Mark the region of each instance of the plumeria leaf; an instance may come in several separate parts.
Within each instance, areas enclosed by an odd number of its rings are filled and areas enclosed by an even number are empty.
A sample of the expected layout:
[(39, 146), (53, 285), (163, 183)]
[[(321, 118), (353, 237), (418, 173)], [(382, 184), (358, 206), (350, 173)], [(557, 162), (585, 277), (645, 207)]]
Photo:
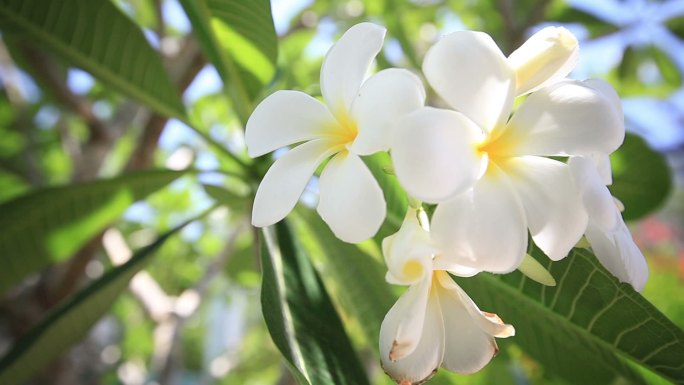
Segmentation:
[(148, 106), (162, 115), (181, 118), (185, 117), (185, 110), (178, 92), (166, 72), (159, 55), (148, 43), (140, 28), (110, 1), (102, 0), (68, 0), (46, 3), (41, 0), (1, 0), (0, 5), (0, 23), (3, 32), (11, 36), (28, 37), (50, 49), (75, 65), (89, 72), (108, 85)]
[(69, 347), (83, 338), (91, 327), (108, 311), (112, 304), (127, 287), (128, 283), (135, 274), (145, 267), (155, 253), (169, 237), (191, 222), (188, 221), (163, 234), (152, 243), (136, 252), (127, 262), (108, 271), (105, 275), (59, 305), (44, 319), (14, 344), (12, 348), (0, 361), (0, 383), (10, 385), (23, 383), (26, 379), (35, 374)]
[(0, 270), (0, 293), (10, 288), (30, 273), (38, 271), (52, 264), (69, 258), (84, 244), (122, 214), (133, 203), (160, 189), (182, 175), (183, 171), (155, 170), (135, 173), (110, 179), (66, 186), (44, 188), (4, 203), (0, 207), (0, 226), (3, 230), (0, 234), (0, 254), (3, 260), (3, 266)]
[(345, 385), (359, 385), (368, 384), (368, 380), (346, 334), (342, 323), (330, 299), (316, 270), (293, 239), (288, 223), (282, 221), (274, 225), (263, 229), (260, 249), (263, 271), (261, 302), (263, 314), (269, 331), (274, 342), (284, 357), (299, 385)]
[(363, 159), (383, 191), (387, 206), (387, 215), (384, 223), (374, 238), (379, 245), (383, 239), (399, 230), (403, 221), (408, 205), (408, 198), (406, 193), (399, 183), (396, 176), (391, 172), (392, 162), (388, 153), (384, 152), (380, 152), (373, 155), (364, 157)]
[(629, 285), (621, 283), (600, 265), (595, 256), (585, 249), (575, 249), (563, 261), (551, 262), (536, 247), (531, 254), (555, 277), (558, 283), (555, 287), (541, 285), (516, 272), (501, 276), (484, 273), (458, 281), (480, 307), (496, 311), (502, 318), (516, 327), (516, 337), (509, 342), (516, 343), (528, 354), (540, 362), (550, 372), (577, 384), (594, 383), (611, 383), (616, 375), (631, 383), (645, 383), (634, 367), (641, 367), (675, 383), (684, 383), (684, 332), (669, 320)]
[(239, 0), (180, 0), (192, 24), (194, 33), (207, 57), (214, 65), (225, 84), (242, 122), (246, 122), (254, 102), (258, 97), (264, 86), (270, 82), (275, 73), (277, 54), (277, 39), (271, 13), (270, 2), (266, 0), (251, 1), (247, 2)]
[(625, 208), (623, 214), (624, 220), (634, 220), (642, 217), (652, 212), (663, 204), (672, 189), (672, 183), (671, 172), (664, 157), (659, 153), (651, 149), (642, 138), (633, 134), (627, 134), (624, 142), (620, 149), (611, 155), (611, 164), (613, 171), (613, 183), (609, 188), (614, 196), (624, 204)]
[(386, 268), (381, 261), (355, 245), (341, 241), (336, 237), (313, 210), (303, 208), (297, 211), (302, 220), (297, 222), (297, 234), (303, 241), (303, 247), (311, 257), (313, 262), (322, 273), (322, 277), (330, 292), (334, 294), (333, 300), (337, 302), (345, 313), (353, 316), (356, 320), (370, 343), (374, 346), (379, 337), (379, 329), (385, 315), (397, 298), (385, 281)]

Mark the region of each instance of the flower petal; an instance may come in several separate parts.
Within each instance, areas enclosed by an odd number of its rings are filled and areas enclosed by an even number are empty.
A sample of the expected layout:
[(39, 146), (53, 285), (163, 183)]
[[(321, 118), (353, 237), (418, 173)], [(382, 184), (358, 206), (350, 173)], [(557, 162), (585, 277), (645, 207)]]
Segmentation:
[(528, 225), (534, 242), (554, 261), (564, 258), (571, 249), (581, 238), (587, 226), (587, 214), (583, 207), (579, 190), (575, 186), (568, 166), (564, 163), (547, 158), (532, 156), (509, 158), (505, 164), (506, 171), (514, 188), (524, 207)]
[(426, 54), (423, 64), (423, 71), (429, 83), (451, 107), (463, 113), (485, 130), (489, 132), (504, 124), (512, 108), (515, 88), (515, 75), (507, 60), (490, 36), (482, 32), (460, 31), (446, 36), (430, 48)]
[(409, 285), (424, 279), (426, 275), (432, 274), (432, 255), (437, 251), (432, 245), (428, 232), (421, 227), (417, 219), (417, 213), (415, 209), (409, 208), (405, 218), (399, 231), (385, 238), (382, 243), (382, 249), (385, 262), (389, 271), (387, 277), (388, 282), (395, 284)]
[(332, 154), (333, 144), (329, 139), (317, 139), (302, 144), (292, 149), (275, 161), (267, 172), (258, 188), (255, 198), (252, 215), (252, 225), (259, 227), (263, 227), (271, 225), (283, 219), (294, 207), (311, 177), (320, 163)]
[(245, 137), (248, 153), (252, 157), (256, 157), (285, 146), (323, 136), (327, 128), (337, 124), (325, 105), (312, 97), (302, 92), (285, 90), (276, 92), (264, 99), (256, 108), (250, 117), (246, 125)]
[(321, 92), (330, 109), (339, 119), (343, 119), (349, 111), (372, 61), (382, 47), (386, 29), (373, 23), (364, 22), (355, 25), (345, 32), (339, 40), (329, 50), (322, 64), (320, 80)]
[(407, 70), (401, 69), (386, 69), (372, 76), (365, 81), (353, 103), (351, 115), (355, 118), (358, 125), (358, 134), (350, 149), (360, 155), (368, 155), (380, 151), (387, 151), (391, 143), (390, 139), (393, 134), (397, 122), (402, 116), (423, 106), (425, 99), (425, 91), (422, 83), (418, 77)]
[(476, 125), (462, 114), (454, 111), (424, 107), (404, 117), (398, 124), (392, 145), (392, 156), (395, 172), (400, 182), (411, 195), (424, 201), (434, 203), (443, 201), (469, 188), (482, 173), (483, 160), (476, 147), (484, 135)]
[[(436, 295), (429, 295), (425, 287), (413, 285), (409, 290), (414, 297), (405, 299), (409, 292), (405, 293), (390, 310), (383, 321), (380, 330), (380, 349), (382, 368), (398, 383), (419, 384), (431, 377), (437, 370), (442, 361), (444, 349), (444, 324), (442, 319), (439, 301)], [(396, 339), (400, 325), (405, 325), (401, 328), (411, 333), (410, 344), (414, 345), (411, 351), (398, 358), (392, 355), (395, 360), (390, 359), (390, 351), (394, 345), (396, 351)], [(420, 324), (411, 320), (418, 317), (424, 318)], [(429, 285), (430, 280), (425, 280)]]
[(566, 80), (532, 93), (512, 117), (499, 140), (505, 140), (509, 143), (517, 143), (509, 151), (508, 156), (519, 155), (589, 155), (595, 153), (609, 154), (618, 148), (624, 139), (624, 123), (622, 117), (618, 116), (610, 99), (601, 92), (581, 82)]
[(508, 62), (515, 71), (517, 88), (516, 95), (529, 93), (562, 79), (569, 74), (576, 65), (579, 58), (579, 46), (576, 37), (564, 27), (546, 27), (534, 34), (508, 57)]
[(486, 317), (463, 291), (453, 282), (449, 276), (443, 273), (439, 275), (440, 287), (438, 291), (444, 324), (450, 326), (445, 328), (445, 348), (442, 366), (448, 370), (463, 374), (470, 374), (479, 371), (491, 360), (498, 350), (492, 331), (501, 336), (511, 336), (514, 332), (512, 326), (503, 324), (498, 317)]
[[(591, 245), (596, 256), (603, 266), (622, 282), (626, 282), (632, 285), (636, 291), (642, 292), (648, 277), (648, 266), (644, 256), (634, 242), (628, 229), (620, 217), (617, 230), (607, 232), (592, 224), (587, 228), (586, 236)], [(616, 208), (615, 214), (619, 217), (619, 213)]]
[(370, 171), (359, 157), (347, 151), (343, 151), (331, 159), (322, 172), (319, 183), (320, 198), (317, 210), (324, 221), (328, 224), (335, 235), (341, 240), (352, 243), (360, 242), (373, 236), (377, 231), (385, 218), (386, 212), (386, 205), (383, 193)]
[(522, 206), (516, 194), (511, 191), (513, 187), (503, 172), (492, 166), (485, 176), (477, 182), (473, 188), (447, 202), (438, 205), (432, 219), (431, 233), (436, 244), (443, 252), (443, 258), (453, 258), (456, 264), (496, 273), (507, 273), (517, 268), (526, 252), (527, 246), (527, 224)]
[(619, 216), (615, 216), (616, 208), (616, 204), (611, 194), (597, 170), (594, 163), (591, 159), (583, 157), (571, 157), (567, 162), (576, 185), (579, 189), (584, 207), (589, 216), (589, 222), (598, 227), (604, 231), (612, 231), (616, 230), (619, 223)]
[(431, 275), (413, 285), (410, 286), (391, 308), (386, 315), (381, 326), (380, 337), (380, 351), (383, 358), (390, 361), (396, 361), (401, 359), (412, 353), (418, 345), (421, 339), (422, 332), (432, 279)]

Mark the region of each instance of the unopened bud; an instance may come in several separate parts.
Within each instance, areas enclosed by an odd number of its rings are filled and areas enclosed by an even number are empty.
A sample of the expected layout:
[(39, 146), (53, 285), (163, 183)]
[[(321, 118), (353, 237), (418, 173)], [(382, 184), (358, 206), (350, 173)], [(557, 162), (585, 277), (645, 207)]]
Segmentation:
[(564, 27), (547, 27), (534, 34), (520, 47), (508, 57), (508, 62), (515, 71), (517, 88), (516, 95), (526, 94), (565, 77), (575, 66), (578, 59), (579, 50), (577, 38)]

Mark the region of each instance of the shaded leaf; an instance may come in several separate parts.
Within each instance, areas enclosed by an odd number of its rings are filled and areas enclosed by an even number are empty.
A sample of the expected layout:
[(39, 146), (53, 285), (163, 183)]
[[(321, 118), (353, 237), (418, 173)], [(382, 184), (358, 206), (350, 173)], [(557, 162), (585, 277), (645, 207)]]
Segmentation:
[(641, 137), (633, 134), (627, 134), (624, 142), (620, 149), (611, 155), (611, 163), (614, 179), (610, 189), (613, 195), (623, 203), (625, 207), (623, 214), (624, 220), (634, 220), (642, 217), (652, 212), (664, 203), (672, 188), (672, 181), (671, 172), (662, 154), (651, 149)]
[(386, 269), (383, 263), (356, 245), (341, 241), (333, 234), (329, 228), (313, 210), (303, 209), (296, 211), (303, 219), (297, 233), (303, 241), (303, 246), (319, 269), (327, 286), (344, 311), (356, 318), (368, 341), (374, 348), (379, 340), (379, 332), (380, 326), (387, 312), (394, 303), (396, 296), (385, 281), (385, 275)]
[(285, 358), (293, 374), (300, 385), (345, 385), (358, 385), (369, 384), (364, 370), (358, 360), (340, 319), (327, 293), (317, 272), (295, 242), (285, 221), (281, 221), (275, 225), (263, 229), (260, 245), (263, 275), (261, 301), (264, 318), (273, 341)]
[(407, 195), (399, 183), (396, 176), (391, 174), (391, 170), (393, 166), (390, 155), (386, 152), (380, 152), (363, 158), (364, 162), (368, 167), (382, 189), (387, 205), (387, 216), (382, 226), (374, 238), (374, 239), (379, 246), (383, 239), (399, 230), (403, 221), (408, 205), (408, 200)]
[(184, 118), (185, 111), (178, 92), (164, 69), (159, 54), (150, 47), (140, 28), (108, 0), (66, 0), (45, 2), (41, 0), (0, 0), (0, 23), (3, 33), (27, 37), (44, 45), (77, 66), (91, 73), (105, 83), (125, 94), (145, 104), (165, 116)]
[(84, 244), (117, 218), (133, 203), (160, 189), (183, 174), (183, 171), (156, 170), (135, 173), (110, 179), (66, 186), (50, 187), (35, 191), (0, 205), (0, 226), (3, 230), (0, 234), (0, 254), (3, 258), (3, 267), (0, 271), (0, 294), (13, 286), (30, 273), (41, 270), (51, 264), (69, 258)]
[(11, 350), (0, 361), (0, 383), (6, 385), (20, 384), (43, 368), (70, 346), (82, 339), (88, 331), (109, 309), (120, 294), (126, 289), (131, 278), (145, 266), (153, 255), (169, 237), (189, 223), (187, 222), (162, 235), (151, 244), (141, 249), (133, 255), (129, 261), (109, 271), (102, 277), (61, 304), (41, 322), (15, 343)]
[[(494, 311), (516, 328), (516, 336), (509, 342), (519, 344), (525, 352), (540, 362), (550, 372), (578, 384), (594, 383), (599, 384), (610, 383), (616, 374), (631, 383), (645, 383), (631, 366), (636, 364), (676, 383), (684, 383), (684, 332), (671, 322), (629, 285), (620, 283), (598, 263), (596, 257), (586, 250), (574, 249), (568, 257), (558, 262), (551, 262), (536, 247), (532, 254), (547, 267), (559, 284), (555, 287), (543, 286), (528, 279), (518, 272), (501, 276), (483, 273), (472, 278), (456, 279), (479, 306), (486, 310)], [(627, 356), (632, 362), (625, 362)]]

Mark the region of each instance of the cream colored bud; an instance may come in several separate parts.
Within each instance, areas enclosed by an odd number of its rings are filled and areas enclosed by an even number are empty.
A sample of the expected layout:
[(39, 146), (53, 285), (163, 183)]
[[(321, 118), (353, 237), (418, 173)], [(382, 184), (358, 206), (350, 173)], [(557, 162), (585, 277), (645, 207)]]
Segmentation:
[(534, 34), (520, 47), (508, 57), (508, 62), (515, 71), (517, 88), (516, 94), (520, 95), (532, 92), (555, 81), (562, 79), (575, 67), (579, 54), (578, 42), (575, 36), (564, 27), (547, 27)]

